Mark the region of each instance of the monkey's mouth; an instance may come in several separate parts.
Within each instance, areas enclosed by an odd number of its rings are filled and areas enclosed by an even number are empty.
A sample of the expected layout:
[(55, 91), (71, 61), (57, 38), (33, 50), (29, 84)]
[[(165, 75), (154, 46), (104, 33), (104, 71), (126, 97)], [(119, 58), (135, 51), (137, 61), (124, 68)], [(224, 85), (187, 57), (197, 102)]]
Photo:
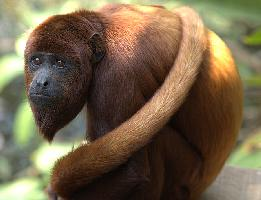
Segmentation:
[(55, 96), (51, 96), (43, 94), (42, 94), (33, 93), (29, 94), (29, 99), (32, 103), (38, 107), (38, 106), (40, 107), (44, 107), (53, 105), (57, 100), (57, 97)]
[(29, 97), (38, 97), (49, 98), (53, 98), (51, 96), (43, 94), (33, 93), (29, 95), (31, 96)]

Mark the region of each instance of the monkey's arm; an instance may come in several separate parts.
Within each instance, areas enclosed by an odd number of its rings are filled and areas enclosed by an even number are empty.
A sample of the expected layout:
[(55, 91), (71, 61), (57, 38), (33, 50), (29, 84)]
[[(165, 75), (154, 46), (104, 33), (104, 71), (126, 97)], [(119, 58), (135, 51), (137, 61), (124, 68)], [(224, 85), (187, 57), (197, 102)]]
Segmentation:
[(114, 170), (105, 174), (101, 177), (96, 179), (91, 183), (87, 184), (70, 195), (64, 199), (60, 197), (58, 197), (50, 186), (48, 186), (47, 191), (49, 200), (63, 200), (68, 199), (79, 200), (83, 200), (87, 199), (91, 200), (104, 199), (111, 200), (120, 199), (126, 199), (130, 194), (137, 190), (142, 190), (143, 186), (144, 186), (148, 183), (150, 170), (149, 165), (147, 151), (148, 150), (144, 149), (139, 151), (134, 155), (125, 163), (120, 166)]

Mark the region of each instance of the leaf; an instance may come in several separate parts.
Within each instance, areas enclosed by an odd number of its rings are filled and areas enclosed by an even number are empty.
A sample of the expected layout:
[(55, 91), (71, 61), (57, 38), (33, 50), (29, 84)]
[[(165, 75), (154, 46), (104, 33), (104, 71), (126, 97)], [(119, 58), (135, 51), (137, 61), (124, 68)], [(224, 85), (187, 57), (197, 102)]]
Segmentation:
[(32, 113), (30, 109), (29, 104), (28, 102), (24, 102), (20, 104), (15, 115), (14, 126), (13, 125), (14, 138), (15, 142), (19, 145), (23, 145), (21, 146), (28, 144), (29, 142), (32, 138), (33, 134), (35, 131), (35, 127), (33, 118)]
[(12, 55), (8, 55), (1, 58), (0, 61), (0, 75), (1, 73), (0, 80), (0, 92), (1, 92), (3, 88), (7, 85), (15, 78), (19, 75), (22, 75), (23, 73), (23, 59), (13, 54)]
[(253, 87), (260, 87), (261, 85), (261, 75), (255, 75), (246, 79), (245, 80), (246, 84)]
[(236, 150), (230, 157), (228, 161), (228, 164), (242, 167), (251, 168), (261, 168), (261, 129), (259, 132), (255, 134), (251, 137), (246, 140), (243, 144), (239, 146)]
[(44, 200), (47, 198), (46, 197), (42, 188), (39, 180), (35, 178), (21, 178), (23, 179), (19, 179), (11, 183), (0, 185), (0, 200), (6, 200), (11, 199), (16, 200), (14, 199), (25, 200)]
[(40, 171), (44, 173), (49, 173), (54, 164), (57, 159), (63, 156), (72, 150), (72, 145), (64, 143), (60, 144), (52, 144), (51, 146), (46, 144), (43, 145), (39, 148), (32, 154), (32, 158), (31, 158), (35, 167)]
[(261, 45), (261, 28), (258, 29), (253, 33), (250, 35), (245, 37), (244, 39), (244, 43), (246, 43), (248, 45)]
[(5, 180), (11, 177), (12, 173), (11, 167), (9, 161), (6, 157), (2, 156), (0, 156), (0, 174), (1, 178), (0, 178), (1, 180)]

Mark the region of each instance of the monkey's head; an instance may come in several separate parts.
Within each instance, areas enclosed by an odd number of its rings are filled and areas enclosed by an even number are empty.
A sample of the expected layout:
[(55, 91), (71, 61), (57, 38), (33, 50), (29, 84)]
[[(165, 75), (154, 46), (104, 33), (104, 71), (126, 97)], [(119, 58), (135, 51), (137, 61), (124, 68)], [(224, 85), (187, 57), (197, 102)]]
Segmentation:
[(51, 142), (56, 132), (74, 118), (80, 111), (86, 102), (88, 89), (92, 75), (93, 67), (104, 57), (105, 50), (101, 36), (94, 28), (88, 20), (76, 14), (72, 15), (59, 15), (51, 17), (37, 27), (31, 34), (27, 42), (25, 52), (25, 76), (26, 90), (36, 123), (42, 135)]

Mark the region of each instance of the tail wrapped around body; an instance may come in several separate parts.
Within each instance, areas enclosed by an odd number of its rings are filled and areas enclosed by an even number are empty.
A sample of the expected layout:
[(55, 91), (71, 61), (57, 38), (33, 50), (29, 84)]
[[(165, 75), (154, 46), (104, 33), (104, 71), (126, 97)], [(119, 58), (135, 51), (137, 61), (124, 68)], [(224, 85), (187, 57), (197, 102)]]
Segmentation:
[[(180, 17), (182, 24), (182, 37), (177, 57), (169, 73), (161, 87), (157, 90), (153, 97), (133, 116), (118, 127), (117, 128), (91, 143), (83, 145), (71, 152), (66, 156), (58, 160), (53, 170), (53, 174), (51, 182), (52, 187), (55, 191), (66, 192), (63, 186), (70, 185), (70, 192), (75, 190), (89, 183), (98, 177), (114, 169), (128, 160), (131, 155), (149, 143), (156, 134), (162, 128), (181, 106), (189, 92), (197, 77), (206, 47), (206, 42), (205, 29), (201, 19), (196, 12), (189, 8), (184, 7), (173, 10)], [(67, 166), (66, 170), (62, 166)], [(85, 174), (82, 174), (83, 170)]]

